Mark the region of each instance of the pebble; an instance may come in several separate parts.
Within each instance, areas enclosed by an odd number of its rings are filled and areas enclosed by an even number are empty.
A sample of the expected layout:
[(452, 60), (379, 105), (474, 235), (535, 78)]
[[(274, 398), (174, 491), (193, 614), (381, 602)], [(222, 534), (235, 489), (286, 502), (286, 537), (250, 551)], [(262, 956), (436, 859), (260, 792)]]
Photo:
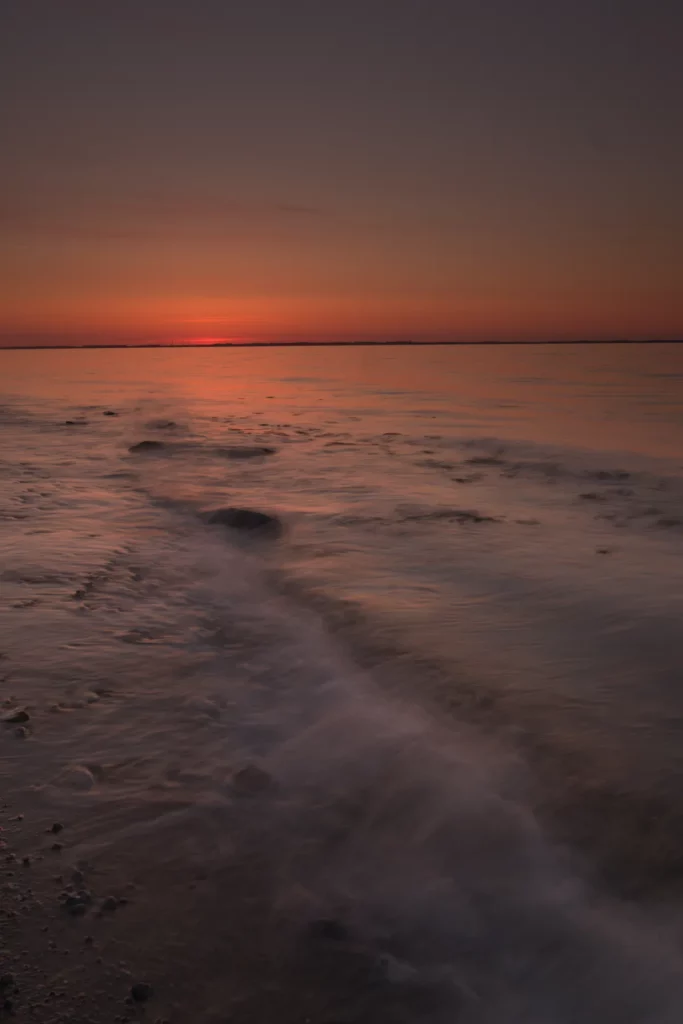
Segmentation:
[(261, 792), (267, 789), (272, 785), (273, 781), (272, 777), (264, 770), (253, 764), (249, 764), (238, 771), (233, 775), (233, 784), (238, 787), (240, 791), (251, 794)]
[(207, 522), (211, 525), (222, 525), (236, 530), (261, 532), (275, 535), (282, 532), (282, 525), (277, 517), (255, 510), (232, 507), (213, 510), (207, 513)]
[(132, 985), (130, 992), (134, 1001), (139, 1002), (145, 1002), (152, 996), (152, 987), (147, 983), (139, 982)]
[(101, 911), (106, 912), (110, 912), (115, 910), (119, 907), (119, 902), (116, 897), (110, 895), (105, 898), (102, 902), (100, 907)]
[(30, 719), (30, 714), (24, 709), (18, 709), (13, 709), (3, 716), (3, 723), (11, 724), (27, 723)]
[(64, 825), (60, 822), (56, 822), (47, 830), (54, 834), (58, 834), (64, 829)]
[(154, 451), (163, 449), (165, 447), (163, 442), (155, 440), (144, 440), (129, 447), (129, 452), (133, 453)]
[(191, 712), (206, 716), (213, 719), (220, 719), (221, 715), (221, 711), (217, 704), (212, 700), (200, 697), (192, 697), (187, 700), (184, 705), (187, 710)]
[(64, 786), (74, 790), (86, 791), (92, 788), (95, 784), (95, 780), (93, 775), (87, 767), (79, 765), (74, 765), (64, 771), (59, 778), (59, 782)]

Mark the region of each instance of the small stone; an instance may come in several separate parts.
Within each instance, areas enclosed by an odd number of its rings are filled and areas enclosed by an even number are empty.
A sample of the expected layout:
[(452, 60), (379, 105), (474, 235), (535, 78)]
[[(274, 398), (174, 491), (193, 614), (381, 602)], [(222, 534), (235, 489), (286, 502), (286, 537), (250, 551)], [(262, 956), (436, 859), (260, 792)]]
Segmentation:
[(92, 788), (95, 784), (95, 778), (89, 769), (83, 765), (72, 765), (66, 769), (60, 775), (58, 779), (59, 784), (70, 789), (82, 791), (86, 791)]
[(255, 458), (275, 454), (276, 450), (272, 448), (260, 446), (235, 446), (221, 449), (221, 454), (229, 458), (237, 460)]
[(4, 990), (8, 988), (14, 987), (15, 983), (14, 975), (7, 973), (0, 976), (0, 990)]
[(63, 824), (59, 822), (54, 822), (48, 831), (54, 834), (60, 833), (64, 828)]
[(217, 720), (221, 718), (221, 711), (218, 705), (213, 701), (209, 699), (200, 697), (192, 697), (185, 702), (184, 707), (191, 713)]
[(155, 440), (144, 440), (129, 447), (129, 452), (134, 453), (142, 453), (151, 452), (163, 449), (165, 446), (163, 442)]
[(132, 985), (131, 990), (130, 990), (133, 1000), (137, 1002), (146, 1002), (152, 995), (152, 987), (147, 983), (139, 982)]
[(70, 899), (66, 905), (67, 912), (73, 916), (84, 916), (87, 909), (86, 904), (77, 899), (73, 901)]
[(403, 985), (411, 983), (416, 979), (417, 975), (416, 969), (409, 964), (400, 961), (389, 954), (383, 953), (378, 958), (377, 963), (377, 967), (383, 978), (391, 984), (398, 985)]
[(119, 415), (116, 411), (110, 410), (106, 410), (103, 412), (103, 416), (111, 417), (115, 417)]
[(16, 724), (25, 723), (30, 720), (30, 714), (24, 709), (12, 709), (1, 719), (8, 724)]
[(119, 902), (116, 897), (110, 895), (103, 900), (100, 907), (101, 911), (106, 912), (111, 912), (116, 910), (119, 906)]
[(277, 517), (255, 510), (232, 507), (213, 510), (207, 514), (207, 522), (211, 525), (219, 525), (242, 531), (264, 533), (275, 535), (282, 533), (282, 525)]
[(249, 764), (236, 772), (233, 778), (233, 783), (240, 791), (252, 794), (262, 792), (268, 789), (273, 783), (272, 777), (264, 770), (253, 764)]
[(27, 855), (22, 858), (22, 865), (25, 867), (29, 867), (31, 864), (31, 860), (30, 856)]
[(63, 844), (56, 842), (52, 844), (51, 849), (54, 852), (61, 852), (63, 848)]
[(14, 730), (14, 734), (17, 738), (22, 739), (26, 739), (29, 734), (28, 730), (24, 726), (19, 726)]

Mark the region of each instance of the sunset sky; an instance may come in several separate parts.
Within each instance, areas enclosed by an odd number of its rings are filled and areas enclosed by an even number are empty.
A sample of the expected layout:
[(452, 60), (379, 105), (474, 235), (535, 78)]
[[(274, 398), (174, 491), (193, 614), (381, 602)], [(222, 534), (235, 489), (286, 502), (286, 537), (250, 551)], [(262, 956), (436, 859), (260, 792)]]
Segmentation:
[(0, 18), (1, 187), (0, 196), (0, 345), (97, 341), (440, 339), (683, 338), (683, 3), (673, 0), (187, 0), (5, 0)]

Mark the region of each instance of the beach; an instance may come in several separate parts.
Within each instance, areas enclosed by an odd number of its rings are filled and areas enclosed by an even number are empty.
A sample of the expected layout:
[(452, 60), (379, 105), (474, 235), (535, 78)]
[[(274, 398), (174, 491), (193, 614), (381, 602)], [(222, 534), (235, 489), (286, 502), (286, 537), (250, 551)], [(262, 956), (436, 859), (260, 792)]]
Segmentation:
[(679, 1021), (683, 1010), (682, 887), (683, 665), (683, 346), (664, 345), (461, 348), (166, 350), (0, 352), (0, 616), (2, 871), (0, 1013), (38, 1022), (241, 1022), (537, 1024)]

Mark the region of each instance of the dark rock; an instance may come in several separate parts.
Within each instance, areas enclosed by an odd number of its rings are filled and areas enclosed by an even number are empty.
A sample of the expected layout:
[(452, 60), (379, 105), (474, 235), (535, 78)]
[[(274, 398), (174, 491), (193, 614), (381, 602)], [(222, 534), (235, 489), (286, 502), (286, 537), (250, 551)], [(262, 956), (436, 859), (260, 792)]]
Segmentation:
[(221, 448), (220, 453), (228, 458), (239, 460), (266, 456), (275, 454), (276, 450), (268, 447), (252, 446), (238, 446), (234, 447)]
[(500, 466), (505, 464), (505, 460), (499, 456), (492, 455), (490, 456), (475, 456), (465, 460), (466, 463), (473, 465), (496, 466)]
[(282, 531), (282, 524), (277, 517), (258, 511), (241, 508), (229, 507), (212, 511), (207, 514), (207, 522), (211, 525), (222, 525), (233, 529), (250, 532), (256, 532), (273, 535), (279, 535)]
[(13, 709), (3, 716), (3, 721), (8, 724), (14, 724), (25, 723), (30, 720), (30, 715), (25, 709)]
[(273, 785), (273, 779), (268, 773), (256, 765), (249, 764), (236, 772), (233, 778), (234, 785), (242, 792), (253, 794), (265, 791)]
[(63, 824), (59, 822), (54, 822), (48, 831), (54, 834), (60, 833), (64, 828)]
[(81, 894), (72, 894), (67, 896), (63, 903), (65, 909), (71, 916), (82, 916), (86, 913), (87, 903), (90, 901)]
[(61, 852), (63, 848), (62, 844), (57, 842), (56, 842), (52, 844), (51, 849), (54, 852)]
[(31, 864), (31, 860), (30, 856), (27, 855), (22, 858), (22, 865), (25, 867), (29, 867)]
[(23, 726), (18, 726), (14, 731), (15, 736), (20, 739), (25, 739), (29, 736), (29, 731)]
[(595, 492), (584, 492), (578, 495), (582, 500), (586, 500), (599, 501), (604, 500), (603, 496)]
[(103, 416), (112, 417), (116, 417), (119, 415), (116, 411), (110, 410), (106, 410), (103, 412)]
[(111, 912), (116, 910), (119, 906), (119, 902), (116, 897), (110, 895), (103, 900), (100, 907), (101, 911), (106, 912)]
[(153, 994), (152, 986), (147, 983), (139, 982), (132, 985), (130, 993), (134, 1001), (139, 1002), (146, 1002)]
[(144, 440), (129, 447), (129, 452), (134, 453), (144, 453), (163, 450), (165, 446), (163, 442), (155, 440)]
[(0, 976), (0, 990), (4, 991), (4, 990), (14, 987), (15, 983), (14, 975), (10, 973), (7, 973)]
[(74, 426), (83, 426), (87, 425), (87, 421), (83, 420), (66, 420), (63, 425)]

